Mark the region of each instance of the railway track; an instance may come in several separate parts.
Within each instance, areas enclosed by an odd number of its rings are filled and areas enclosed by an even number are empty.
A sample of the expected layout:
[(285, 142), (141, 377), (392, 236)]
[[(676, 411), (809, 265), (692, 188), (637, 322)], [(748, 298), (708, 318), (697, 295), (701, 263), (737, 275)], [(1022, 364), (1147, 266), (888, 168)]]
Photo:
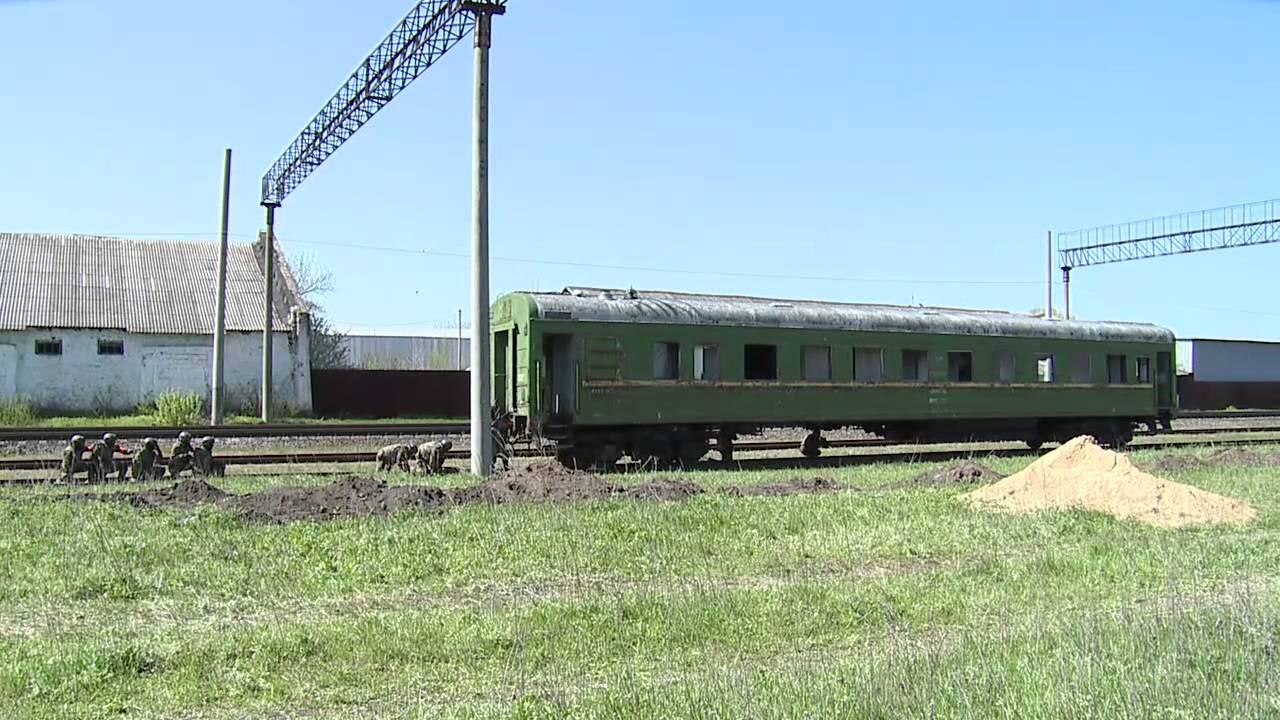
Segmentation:
[[(302, 424), (283, 423), (252, 425), (196, 426), (131, 426), (127, 427), (87, 426), (77, 428), (21, 427), (0, 428), (0, 442), (33, 441), (64, 441), (72, 434), (78, 433), (93, 438), (111, 431), (123, 439), (138, 439), (147, 437), (170, 438), (185, 430), (197, 436), (212, 435), (223, 438), (288, 437), (345, 437), (423, 435), (464, 435), (469, 433), (470, 427), (466, 421), (431, 423), (318, 423)], [(1280, 410), (1230, 410), (1226, 411), (1188, 411), (1179, 415), (1177, 419), (1239, 419), (1280, 418)]]
[[(830, 447), (836, 449), (862, 449), (872, 451), (855, 455), (848, 454), (828, 455), (816, 459), (800, 458), (769, 458), (764, 460), (787, 464), (816, 464), (849, 462), (851, 458), (865, 458), (864, 462), (878, 462), (907, 459), (937, 460), (993, 454), (1006, 456), (1033, 455), (1038, 452), (1024, 447), (1008, 447), (1011, 443), (940, 443), (913, 445), (876, 438), (830, 440)], [(1203, 445), (1237, 445), (1280, 444), (1280, 437), (1238, 437), (1250, 433), (1280, 433), (1280, 426), (1229, 429), (1205, 428), (1189, 428), (1165, 432), (1136, 433), (1131, 448), (1157, 448)], [(216, 457), (230, 466), (373, 464), (372, 450), (356, 451), (223, 454)], [(796, 450), (800, 444), (795, 441), (760, 440), (737, 442), (734, 447), (735, 455)], [(61, 462), (54, 458), (0, 459), (0, 471), (39, 470), (56, 470)], [(519, 447), (514, 454), (520, 458), (547, 457), (548, 453)], [(448, 452), (449, 459), (469, 458), (469, 450), (459, 449)], [(759, 462), (762, 458), (751, 458), (731, 463), (735, 465)], [(713, 461), (708, 466), (721, 465)]]

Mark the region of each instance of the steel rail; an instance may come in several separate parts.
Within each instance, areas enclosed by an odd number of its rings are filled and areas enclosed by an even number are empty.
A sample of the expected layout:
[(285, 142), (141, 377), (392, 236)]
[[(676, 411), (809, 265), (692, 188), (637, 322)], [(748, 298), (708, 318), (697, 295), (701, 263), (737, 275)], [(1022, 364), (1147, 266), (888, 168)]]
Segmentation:
[[(891, 448), (890, 452), (867, 453), (867, 457), (888, 458), (910, 457), (925, 458), (966, 457), (978, 454), (1033, 454), (1037, 452), (1028, 448), (988, 448), (1005, 441), (923, 443), (915, 445), (879, 438), (831, 439), (830, 448), (857, 449)], [(1152, 448), (1201, 445), (1280, 444), (1280, 438), (1232, 437), (1246, 434), (1267, 433), (1280, 433), (1280, 425), (1260, 428), (1193, 428), (1164, 432), (1137, 433), (1131, 448)], [(215, 457), (228, 465), (305, 465), (373, 463), (373, 450), (355, 451), (222, 454)], [(762, 440), (737, 443), (734, 447), (735, 454), (798, 450), (799, 441)], [(0, 459), (0, 471), (35, 470), (51, 470), (60, 467), (60, 460), (51, 458)], [(528, 448), (517, 448), (514, 454), (520, 458), (548, 457), (548, 453)], [(469, 457), (469, 449), (454, 449), (447, 454), (448, 459), (465, 459)], [(1194, 439), (1208, 435), (1220, 436), (1204, 440)], [(122, 466), (129, 461), (117, 458), (117, 465)], [(1193, 438), (1186, 440), (1172, 440), (1178, 437)], [(846, 454), (833, 457), (855, 457)], [(969, 449), (955, 449), (958, 445)]]
[[(33, 441), (65, 441), (73, 434), (81, 434), (92, 439), (110, 431), (123, 439), (139, 439), (149, 437), (163, 439), (172, 438), (184, 429), (196, 436), (211, 435), (220, 438), (279, 437), (356, 437), (422, 435), (468, 435), (470, 428), (468, 421), (461, 420), (452, 422), (428, 423), (318, 423), (298, 424), (284, 423), (211, 426), (129, 426), (121, 427), (99, 426), (67, 427), (16, 427), (0, 428), (0, 442)], [(1178, 414), (1175, 419), (1189, 420), (1200, 419), (1250, 419), (1272, 417), (1280, 418), (1280, 410), (1229, 410), (1225, 411), (1189, 411)]]

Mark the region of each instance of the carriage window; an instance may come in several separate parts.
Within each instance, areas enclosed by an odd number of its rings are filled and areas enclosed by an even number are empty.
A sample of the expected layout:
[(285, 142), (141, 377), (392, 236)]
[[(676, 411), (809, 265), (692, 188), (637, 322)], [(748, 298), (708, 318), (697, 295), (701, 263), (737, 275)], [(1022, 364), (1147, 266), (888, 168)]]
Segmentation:
[(1107, 382), (1110, 384), (1124, 384), (1128, 382), (1127, 375), (1127, 357), (1124, 355), (1107, 355)]
[(1071, 353), (1071, 383), (1088, 383), (1092, 382), (1091, 366), (1091, 356), (1087, 353), (1079, 352)]
[(902, 368), (903, 380), (923, 382), (929, 380), (929, 359), (927, 351), (919, 350), (902, 350)]
[(720, 380), (720, 369), (718, 357), (718, 345), (694, 345), (694, 379), (704, 381)]
[(1055, 366), (1053, 354), (1042, 354), (1036, 356), (1037, 374), (1037, 380), (1042, 383), (1050, 383), (1054, 382)]
[(773, 345), (745, 345), (744, 350), (744, 380), (774, 380), (778, 379), (777, 358), (777, 347)]
[(854, 348), (854, 371), (853, 375), (856, 382), (864, 382), (868, 383), (881, 382), (883, 378), (883, 351), (879, 348)]
[(1016, 379), (1016, 358), (1015, 353), (1008, 351), (997, 352), (997, 381), (1001, 383), (1014, 383)]
[(668, 380), (679, 379), (679, 343), (660, 342), (654, 344), (653, 361), (653, 379)]
[(831, 352), (829, 347), (823, 346), (802, 346), (802, 378), (806, 381), (828, 381), (832, 380), (831, 361)]
[(1136, 378), (1139, 383), (1151, 383), (1150, 357), (1138, 357), (1136, 367)]
[(952, 382), (973, 382), (973, 358), (971, 352), (948, 352), (948, 380)]
[(34, 353), (37, 355), (62, 355), (62, 342), (58, 339), (51, 339), (49, 340), (36, 340), (34, 344)]

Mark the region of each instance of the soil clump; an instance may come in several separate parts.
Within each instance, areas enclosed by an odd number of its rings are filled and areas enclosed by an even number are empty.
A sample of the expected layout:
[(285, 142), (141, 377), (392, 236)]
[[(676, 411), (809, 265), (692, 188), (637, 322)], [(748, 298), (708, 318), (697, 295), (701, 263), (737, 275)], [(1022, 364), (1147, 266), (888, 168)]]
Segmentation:
[(1265, 467), (1280, 464), (1280, 455), (1262, 454), (1239, 448), (1225, 448), (1204, 456), (1194, 455), (1181, 455), (1167, 456), (1159, 459), (1149, 465), (1153, 471), (1174, 471), (1228, 466), (1247, 467)]
[(420, 485), (390, 486), (378, 479), (351, 477), (327, 485), (279, 487), (252, 494), (229, 497), (224, 504), (245, 519), (262, 522), (284, 523), (306, 520), (322, 520), (341, 517), (382, 516), (406, 510), (424, 511), (437, 509), (451, 501), (446, 491), (436, 487)]
[(1210, 523), (1245, 523), (1256, 519), (1256, 511), (1244, 502), (1153, 476), (1135, 467), (1125, 455), (1101, 448), (1091, 436), (1079, 436), (1038, 459), (1022, 471), (961, 496), (971, 502), (1017, 513), (1033, 512), (1045, 509), (1083, 509), (1104, 512), (1121, 519), (1131, 518), (1159, 527), (1171, 528)]
[(86, 499), (123, 502), (136, 507), (151, 508), (170, 507), (187, 508), (206, 503), (217, 503), (229, 497), (228, 493), (199, 479), (188, 479), (167, 487), (137, 492), (87, 494), (80, 496)]
[(819, 476), (810, 478), (801, 478), (777, 483), (731, 486), (724, 488), (722, 492), (729, 495), (738, 497), (757, 496), (775, 497), (802, 494), (813, 494), (834, 491), (837, 487), (835, 481), (829, 478)]
[(483, 502), (501, 504), (516, 502), (565, 502), (604, 499), (619, 492), (620, 488), (591, 473), (568, 468), (554, 461), (541, 461), (497, 475), (488, 481), (478, 485), (457, 489), (451, 492), (456, 503)]
[(673, 478), (658, 478), (638, 484), (626, 486), (622, 490), (622, 494), (630, 499), (660, 501), (678, 501), (704, 494), (706, 490), (701, 486), (684, 478), (675, 477)]
[(997, 481), (1007, 476), (979, 463), (967, 460), (938, 470), (922, 473), (908, 480), (890, 485), (887, 489), (901, 489), (917, 487), (970, 486)]

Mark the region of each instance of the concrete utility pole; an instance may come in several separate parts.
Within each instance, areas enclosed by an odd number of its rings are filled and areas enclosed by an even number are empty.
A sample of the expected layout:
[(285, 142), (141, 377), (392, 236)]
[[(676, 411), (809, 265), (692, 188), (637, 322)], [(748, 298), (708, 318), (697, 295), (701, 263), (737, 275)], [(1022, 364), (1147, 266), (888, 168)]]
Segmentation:
[(475, 14), (475, 76), (473, 172), (472, 315), (471, 364), (470, 373), (471, 395), (471, 469), (473, 474), (484, 477), (491, 473), (493, 462), (491, 428), (489, 308), (488, 167), (489, 56), (490, 52), (492, 15), (502, 7), (483, 3), (468, 3), (466, 8)]
[(1052, 231), (1047, 231), (1047, 267), (1046, 298), (1045, 319), (1053, 319), (1053, 272), (1054, 268), (1053, 257), (1053, 248)]
[(264, 260), (264, 296), (265, 304), (262, 361), (261, 418), (264, 423), (270, 422), (270, 414), (272, 394), (273, 309), (274, 241), (274, 223), (275, 213), (278, 203), (265, 202), (266, 212), (266, 230)]
[(211, 407), (211, 425), (221, 425), (224, 419), (224, 378), (226, 287), (227, 275), (229, 213), (232, 150), (228, 147), (225, 152), (219, 260), (218, 265), (218, 283), (216, 293), (216, 313), (213, 352), (213, 369)]
[(1066, 319), (1071, 319), (1071, 313), (1070, 276), (1071, 271), (1071, 267), (1066, 266), (1062, 267), (1063, 276), (1064, 298), (1064, 313)]

